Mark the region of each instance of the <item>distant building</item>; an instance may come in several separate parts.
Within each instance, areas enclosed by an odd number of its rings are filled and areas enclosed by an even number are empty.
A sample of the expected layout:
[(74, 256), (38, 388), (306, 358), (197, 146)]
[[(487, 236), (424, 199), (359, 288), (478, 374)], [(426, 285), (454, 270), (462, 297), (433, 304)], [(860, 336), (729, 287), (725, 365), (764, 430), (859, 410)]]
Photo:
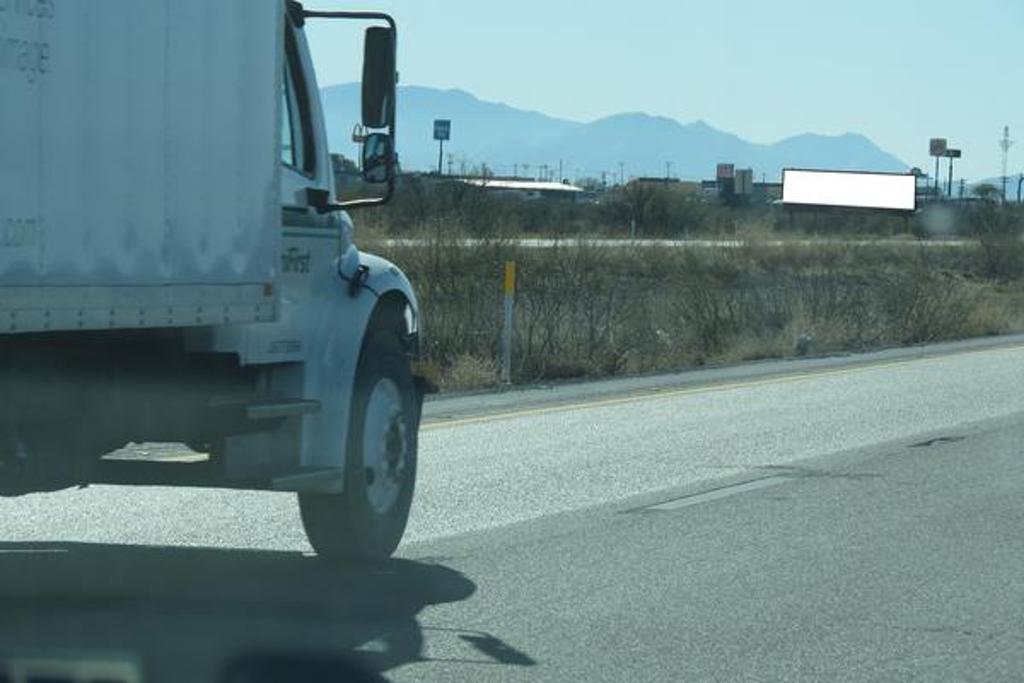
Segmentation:
[(542, 181), (517, 179), (479, 178), (456, 178), (460, 182), (479, 187), (489, 192), (510, 196), (515, 196), (527, 199), (563, 199), (574, 200), (583, 198), (586, 194), (582, 188), (566, 183), (560, 183), (552, 181)]
[(751, 197), (751, 201), (761, 203), (769, 203), (777, 200), (781, 200), (783, 187), (782, 182), (754, 182)]
[[(750, 203), (755, 204), (771, 203), (776, 200), (780, 200), (782, 196), (782, 182), (753, 182), (749, 196)], [(719, 199), (722, 195), (722, 186), (719, 180), (704, 180), (700, 182), (700, 193), (707, 199)]]
[(686, 181), (675, 178), (655, 177), (638, 177), (629, 181), (629, 184), (638, 184), (644, 186), (657, 187), (659, 186), (668, 188), (675, 192), (686, 194), (696, 194), (700, 193), (701, 189), (700, 183), (695, 181)]
[(674, 185), (681, 182), (679, 179), (666, 177), (647, 177), (641, 176), (631, 180), (631, 182), (647, 185)]

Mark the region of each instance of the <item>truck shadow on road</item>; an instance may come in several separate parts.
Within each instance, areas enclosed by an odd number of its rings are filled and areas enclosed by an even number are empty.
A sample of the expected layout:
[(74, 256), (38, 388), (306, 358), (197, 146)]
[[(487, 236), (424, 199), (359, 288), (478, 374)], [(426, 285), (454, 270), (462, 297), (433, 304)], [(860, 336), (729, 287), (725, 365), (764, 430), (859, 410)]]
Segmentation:
[[(477, 590), (473, 581), (444, 564), (396, 559), (370, 568), (338, 567), (298, 553), (175, 547), (126, 546), (76, 543), (0, 543), (0, 640), (6, 648), (113, 649), (139, 654), (146, 661), (157, 660), (172, 668), (192, 661), (204, 671), (188, 671), (196, 676), (222, 670), (225, 660), (250, 653), (300, 652), (319, 657), (340, 656), (354, 658), (367, 668), (380, 672), (423, 659), (423, 630), (417, 617), (426, 606), (465, 600)], [(489, 663), (522, 664), (516, 661)]]

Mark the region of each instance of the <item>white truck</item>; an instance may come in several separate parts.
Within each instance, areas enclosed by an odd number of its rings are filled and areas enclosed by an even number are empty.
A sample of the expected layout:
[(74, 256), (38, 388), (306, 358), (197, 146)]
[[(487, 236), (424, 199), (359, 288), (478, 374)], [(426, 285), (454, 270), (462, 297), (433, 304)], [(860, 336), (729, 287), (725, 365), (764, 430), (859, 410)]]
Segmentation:
[[(290, 0), (20, 0), (0, 4), (0, 492), (9, 496), (94, 483), (207, 486), (296, 492), (310, 544), (323, 556), (355, 560), (383, 559), (393, 553), (405, 529), (415, 482), (418, 428), (426, 380), (416, 374), (420, 312), (410, 282), (394, 264), (357, 250), (347, 209), (384, 202), (395, 186), (396, 27), (390, 16), (373, 12), (313, 12)], [(385, 197), (337, 203), (317, 83), (304, 32), (305, 23), (328, 18), (365, 22), (362, 119), (364, 179), (387, 187)], [(206, 456), (167, 461), (103, 456), (131, 442), (178, 442)]]

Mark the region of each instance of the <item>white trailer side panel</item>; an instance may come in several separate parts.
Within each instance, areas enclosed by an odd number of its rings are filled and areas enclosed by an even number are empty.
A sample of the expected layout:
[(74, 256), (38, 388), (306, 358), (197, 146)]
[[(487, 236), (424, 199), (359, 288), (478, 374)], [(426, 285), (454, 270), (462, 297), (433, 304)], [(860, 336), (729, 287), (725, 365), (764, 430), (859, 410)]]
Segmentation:
[(0, 333), (39, 330), (236, 323), (273, 318), (280, 233), (278, 120), (281, 92), (282, 2), (275, 0), (34, 0), (5, 3), (0, 16)]

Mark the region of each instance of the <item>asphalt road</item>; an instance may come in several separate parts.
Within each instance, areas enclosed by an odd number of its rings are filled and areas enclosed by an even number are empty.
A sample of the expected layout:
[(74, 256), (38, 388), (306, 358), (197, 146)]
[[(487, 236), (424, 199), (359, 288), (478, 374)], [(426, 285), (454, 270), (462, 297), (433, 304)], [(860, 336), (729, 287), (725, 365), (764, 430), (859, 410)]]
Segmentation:
[(429, 404), (421, 441), (421, 477), (407, 538), (396, 561), (370, 570), (336, 570), (309, 557), (292, 499), (284, 494), (102, 487), (0, 501), (0, 648), (52, 645), (160, 653), (165, 679), (216, 670), (225, 653), (273, 649), (315, 654), (349, 652), (396, 680), (1017, 680), (1024, 663), (1024, 396), (1024, 339), (1005, 339), (822, 360), (767, 363), (686, 374), (447, 399)]

